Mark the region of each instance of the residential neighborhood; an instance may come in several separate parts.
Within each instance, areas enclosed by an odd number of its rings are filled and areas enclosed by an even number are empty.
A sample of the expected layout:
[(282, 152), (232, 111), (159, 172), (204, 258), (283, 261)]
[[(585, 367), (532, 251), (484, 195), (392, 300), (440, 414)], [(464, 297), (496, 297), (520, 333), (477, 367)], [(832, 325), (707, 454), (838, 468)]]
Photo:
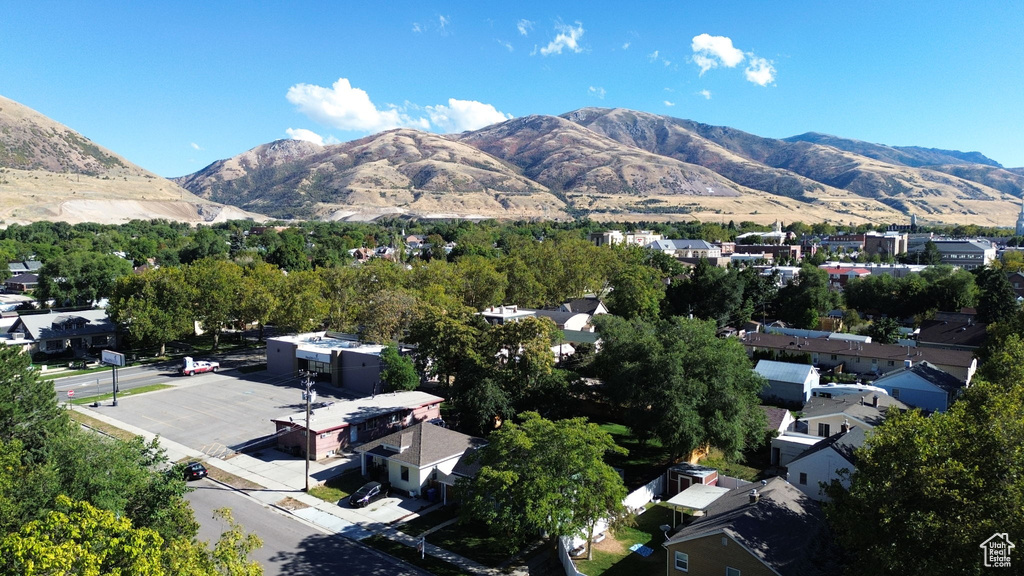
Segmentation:
[[(309, 233), (293, 226), (199, 229), (228, 239), (186, 263), (156, 258), (139, 269), (126, 253), (106, 255), (99, 280), (86, 280), (87, 269), (41, 261), (38, 286), (18, 291), (2, 321), (3, 361), (58, 392), (58, 410), (88, 428), (118, 427), (163, 445), (170, 462), (199, 462), (214, 481), (330, 532), (364, 543), (434, 573), (600, 574), (612, 569), (638, 574), (832, 574), (855, 569), (856, 547), (885, 546), (855, 527), (884, 513), (871, 506), (884, 460), (906, 458), (900, 469), (925, 474), (942, 464), (929, 455), (913, 459), (917, 438), (930, 437), (937, 452), (963, 458), (1002, 439), (971, 423), (980, 410), (1002, 422), (1017, 387), (1024, 315), (1012, 284), (1024, 269), (1019, 253), (1007, 246), (977, 267), (944, 263), (929, 246), (930, 264), (900, 264), (897, 259), (916, 260), (914, 234), (867, 231), (805, 236), (778, 223), (758, 233), (728, 229), (730, 241), (672, 238), (671, 230), (566, 229), (527, 238), (517, 226), (489, 224), (380, 233), (383, 244), (334, 251), (338, 263), (315, 265), (317, 250), (349, 226), (368, 231), (379, 225), (342, 225)], [(291, 235), (303, 240), (302, 257), (277, 260), (278, 248), (265, 242)], [(220, 371), (180, 377), (180, 362), (215, 362)], [(943, 439), (943, 427), (956, 425), (973, 436)], [(760, 250), (758, 259), (730, 259), (742, 246)], [(908, 485), (905, 506), (913, 506), (924, 486)], [(182, 231), (186, 254), (199, 232)], [(899, 302), (904, 286), (913, 286), (914, 302)], [(28, 261), (11, 263), (10, 274), (29, 269)], [(954, 510), (936, 503), (935, 515)]]

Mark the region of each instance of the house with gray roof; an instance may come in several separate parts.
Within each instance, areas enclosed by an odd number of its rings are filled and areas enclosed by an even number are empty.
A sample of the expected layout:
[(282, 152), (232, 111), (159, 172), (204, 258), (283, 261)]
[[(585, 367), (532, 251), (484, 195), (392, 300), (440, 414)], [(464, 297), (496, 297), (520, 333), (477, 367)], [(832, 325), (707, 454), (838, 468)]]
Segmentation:
[(759, 576), (816, 576), (838, 572), (831, 552), (831, 539), (825, 519), (819, 505), (796, 487), (776, 476), (761, 485), (747, 486), (729, 491), (712, 502), (705, 511), (705, 515), (698, 517), (662, 544), (667, 550), (666, 575), (691, 574)]
[(464, 453), (484, 445), (485, 441), (427, 422), (422, 422), (359, 446), (355, 450), (360, 456), (362, 474), (366, 477), (390, 482), (392, 487), (414, 496), (426, 494), (428, 489), (436, 489), (441, 492), (440, 496), (447, 499), (446, 486), (442, 481), (454, 471)]
[(38, 285), (39, 274), (24, 272), (13, 276), (4, 281), (4, 287), (7, 292), (21, 294), (35, 289)]
[(800, 418), (795, 424), (795, 430), (822, 438), (827, 438), (840, 429), (843, 423), (866, 428), (874, 428), (882, 423), (889, 408), (894, 407), (902, 411), (908, 410), (908, 406), (896, 398), (883, 394), (849, 394), (829, 398), (820, 396), (813, 397), (804, 404)]
[(9, 262), (8, 269), (12, 276), (24, 273), (38, 273), (41, 269), (43, 265), (41, 261), (29, 260), (27, 261)]
[(824, 501), (830, 500), (822, 488), (835, 480), (848, 489), (850, 482), (850, 474), (855, 470), (856, 462), (855, 451), (863, 445), (866, 438), (866, 429), (861, 427), (851, 427), (845, 424), (837, 434), (821, 440), (787, 465), (789, 481), (813, 500)]
[(93, 349), (117, 348), (117, 325), (108, 318), (106, 310), (84, 310), (83, 311), (43, 314), (34, 314), (22, 315), (7, 331), (7, 339), (30, 342), (29, 351), (51, 354), (61, 353), (70, 348), (75, 352)]
[(766, 360), (759, 360), (754, 371), (767, 380), (767, 384), (760, 393), (761, 397), (767, 401), (801, 405), (811, 397), (811, 387), (819, 385), (820, 377), (818, 372), (812, 365)]
[[(889, 395), (911, 407), (919, 408), (923, 410), (945, 412), (967, 384), (964, 381), (949, 374), (927, 361), (912, 363), (908, 360), (903, 367), (885, 374), (874, 381), (873, 385), (884, 389)], [(951, 354), (955, 351), (944, 351)]]

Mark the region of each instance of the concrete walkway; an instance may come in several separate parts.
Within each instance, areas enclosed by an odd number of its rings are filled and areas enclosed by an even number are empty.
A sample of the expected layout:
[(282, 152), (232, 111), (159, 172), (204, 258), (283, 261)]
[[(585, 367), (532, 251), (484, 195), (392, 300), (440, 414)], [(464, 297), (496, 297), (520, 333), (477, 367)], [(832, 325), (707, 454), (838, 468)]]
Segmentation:
[[(359, 541), (376, 534), (410, 547), (416, 547), (421, 539), (398, 531), (392, 526), (402, 521), (407, 521), (437, 509), (440, 505), (424, 507), (422, 499), (390, 497), (365, 508), (355, 509), (322, 500), (305, 492), (305, 462), (280, 453), (281, 459), (275, 458), (277, 450), (264, 450), (261, 458), (239, 452), (225, 459), (214, 457), (162, 437), (158, 440), (171, 463), (182, 460), (201, 460), (207, 465), (250, 482), (258, 488), (235, 489), (262, 503), (292, 515), (325, 531)], [(426, 554), (457, 566), (468, 573), (489, 575), (518, 574), (484, 566), (472, 560), (433, 545), (428, 542), (425, 547)], [(360, 465), (358, 458), (333, 458), (329, 464), (310, 462), (310, 486), (321, 483), (315, 478), (328, 478)], [(68, 404), (70, 409), (115, 427), (144, 438), (147, 442), (154, 438), (154, 434), (117, 420), (101, 412)], [(304, 506), (293, 510), (286, 503), (289, 498)], [(432, 529), (428, 533), (454, 522), (454, 520)]]

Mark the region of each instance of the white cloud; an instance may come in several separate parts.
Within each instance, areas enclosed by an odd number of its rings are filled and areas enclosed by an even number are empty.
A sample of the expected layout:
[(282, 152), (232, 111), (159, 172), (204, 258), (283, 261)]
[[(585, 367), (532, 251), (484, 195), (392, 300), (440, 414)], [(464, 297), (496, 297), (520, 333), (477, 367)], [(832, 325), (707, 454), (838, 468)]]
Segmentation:
[(450, 23), (450, 19), (443, 15), (439, 16), (439, 21), (440, 33), (443, 35), (447, 35), (446, 26)]
[(666, 60), (663, 61), (664, 66), (668, 67), (669, 66), (671, 65), (671, 61), (670, 61), (666, 59)]
[(520, 19), (517, 24), (517, 29), (522, 36), (528, 36), (529, 32), (533, 30), (534, 22), (524, 19)]
[(414, 22), (412, 26), (412, 32), (416, 33), (420, 33), (424, 31), (423, 30), (422, 26), (418, 23)]
[(198, 143), (192, 142), (191, 141), (190, 145), (193, 149), (199, 151), (203, 150), (204, 149), (197, 144)]
[(416, 119), (409, 116), (397, 107), (392, 106), (386, 109), (378, 109), (371, 101), (368, 95), (364, 90), (352, 87), (347, 79), (341, 77), (329, 88), (308, 84), (297, 84), (289, 88), (286, 97), (302, 113), (318, 123), (345, 130), (374, 132), (399, 127), (429, 128), (429, 121), (422, 118)]
[(631, 44), (630, 42), (626, 42), (622, 45), (622, 49), (625, 50), (629, 49), (629, 48)]
[(579, 54), (584, 49), (579, 45), (579, 41), (584, 33), (583, 25), (577, 20), (575, 27), (563, 24), (557, 24), (555, 28), (558, 32), (555, 38), (549, 42), (547, 46), (540, 49), (541, 55), (546, 56), (552, 54), (561, 54), (564, 48)]
[(711, 69), (719, 66), (734, 67), (744, 60), (744, 52), (734, 47), (731, 39), (723, 36), (712, 36), (705, 33), (695, 36), (692, 40), (691, 47), (694, 53), (692, 59), (701, 69), (701, 75)]
[(510, 42), (499, 39), (495, 40), (503, 47), (507, 49), (510, 53), (514, 51), (514, 47), (513, 46)]
[(705, 98), (706, 100), (710, 100), (712, 96), (712, 94), (709, 90), (705, 89), (698, 92), (696, 93), (699, 95)]
[(745, 71), (745, 76), (748, 81), (755, 83), (761, 86), (766, 86), (774, 82), (776, 71), (771, 61), (750, 54), (750, 62)]
[(654, 52), (648, 55), (649, 61), (653, 62), (657, 60), (659, 56), (659, 50), (655, 50)]
[(451, 133), (473, 130), (510, 119), (513, 117), (496, 110), (494, 106), (475, 101), (459, 100), (450, 97), (447, 106), (441, 105), (425, 107), (432, 123), (446, 132)]
[(603, 100), (606, 94), (606, 90), (602, 87), (598, 87), (590, 86), (588, 90), (588, 93), (597, 97)]
[(298, 129), (289, 128), (285, 131), (290, 139), (311, 142), (322, 146), (324, 143), (324, 138), (312, 131), (300, 128)]
[(676, 105), (674, 104), (676, 103), (667, 100), (663, 101), (663, 104), (668, 107), (672, 107)]

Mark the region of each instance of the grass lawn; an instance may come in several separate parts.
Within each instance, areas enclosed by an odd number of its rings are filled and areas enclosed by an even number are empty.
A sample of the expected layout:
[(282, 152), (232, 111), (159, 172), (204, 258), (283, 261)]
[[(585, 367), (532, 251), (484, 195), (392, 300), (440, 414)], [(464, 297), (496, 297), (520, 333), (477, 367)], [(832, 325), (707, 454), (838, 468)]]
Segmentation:
[(416, 549), (388, 539), (382, 536), (376, 535), (362, 540), (362, 543), (374, 548), (438, 576), (468, 576), (468, 574), (455, 565), (428, 555), (421, 559), (420, 554)]
[(760, 469), (740, 463), (729, 462), (721, 451), (717, 449), (712, 449), (708, 455), (699, 461), (700, 465), (706, 466), (718, 469), (720, 474), (734, 477), (753, 482), (758, 479), (762, 472)]
[(616, 444), (630, 451), (628, 455), (610, 454), (606, 456), (607, 463), (613, 467), (623, 469), (627, 490), (631, 491), (649, 482), (663, 473), (667, 466), (673, 463), (670, 452), (662, 446), (658, 440), (652, 440), (644, 444), (631, 434), (626, 426), (610, 422), (597, 422), (601, 428), (611, 434)]
[[(660, 505), (655, 505), (648, 508), (646, 512), (636, 517), (636, 524), (632, 526), (620, 526), (607, 536), (604, 541), (594, 545), (593, 560), (575, 560), (578, 571), (590, 576), (659, 576), (664, 574), (666, 569), (666, 552), (662, 545), (665, 538), (659, 526), (672, 523), (672, 512), (670, 508)], [(630, 550), (631, 545), (643, 544), (655, 551), (646, 558)]]
[(425, 515), (419, 516), (407, 522), (398, 525), (396, 529), (411, 536), (418, 536), (429, 529), (442, 523), (457, 517), (457, 512), (454, 506), (444, 506)]
[(132, 440), (136, 435), (111, 425), (105, 422), (75, 411), (69, 411), (69, 415), (72, 420), (84, 426), (111, 436), (124, 440)]
[[(171, 388), (172, 386), (164, 384), (156, 384), (152, 385), (127, 390), (122, 391), (118, 394), (121, 398), (153, 391)], [(113, 393), (99, 394), (101, 395), (89, 396), (75, 397), (70, 400), (71, 404), (80, 405), (90, 404), (94, 402), (100, 402), (112, 399)]]
[(496, 537), (490, 535), (487, 527), (483, 525), (474, 523), (463, 524), (457, 523), (437, 531), (427, 536), (427, 542), (490, 567), (495, 567), (510, 558), (511, 554), (506, 553), (504, 547)]
[(310, 494), (325, 501), (332, 502), (337, 502), (349, 497), (354, 492), (368, 481), (362, 477), (359, 469), (351, 469), (328, 480), (324, 485), (310, 488)]

